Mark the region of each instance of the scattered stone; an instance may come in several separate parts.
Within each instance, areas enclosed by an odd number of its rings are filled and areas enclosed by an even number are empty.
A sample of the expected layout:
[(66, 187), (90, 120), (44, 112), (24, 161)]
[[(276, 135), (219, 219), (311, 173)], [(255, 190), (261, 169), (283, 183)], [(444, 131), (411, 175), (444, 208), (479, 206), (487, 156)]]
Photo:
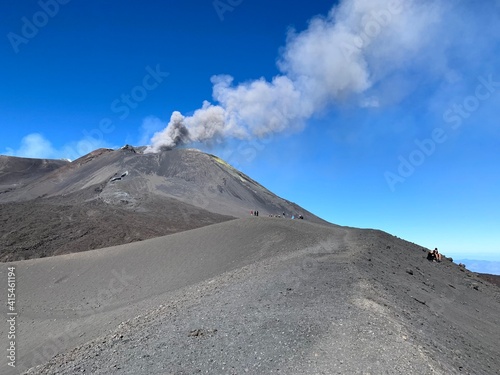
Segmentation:
[(407, 268), (406, 271), (406, 273), (410, 274), (408, 275), (413, 275), (414, 274), (412, 269)]
[(412, 297), (413, 299), (421, 304), (426, 305), (426, 302), (419, 299), (415, 297)]
[(189, 332), (188, 336), (193, 337), (197, 337), (203, 335), (203, 333), (201, 329), (195, 329), (197, 330), (193, 330)]
[(190, 337), (201, 337), (201, 336), (213, 334), (217, 332), (217, 329), (209, 330), (196, 329), (191, 331), (190, 331), (188, 335)]

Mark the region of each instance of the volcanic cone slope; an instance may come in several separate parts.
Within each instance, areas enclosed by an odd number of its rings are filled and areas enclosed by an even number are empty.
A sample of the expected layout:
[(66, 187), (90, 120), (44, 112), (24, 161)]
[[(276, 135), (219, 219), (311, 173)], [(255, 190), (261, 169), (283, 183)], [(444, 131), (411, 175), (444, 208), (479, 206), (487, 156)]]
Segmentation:
[[(304, 221), (254, 217), (230, 221), (172, 235), (110, 248), (57, 257), (14, 262), (19, 281), (18, 371), (31, 367), (29, 374), (188, 374), (199, 373), (222, 374), (328, 374), (341, 373), (496, 374), (500, 366), (498, 350), (500, 299), (499, 289), (446, 259), (440, 263), (427, 262), (425, 249), (382, 232), (318, 224)], [(7, 326), (4, 321), (0, 334), (5, 338)], [(8, 370), (2, 357), (2, 374)]]
[(110, 204), (121, 204), (131, 208), (141, 207), (140, 198), (151, 195), (174, 198), (184, 202), (216, 213), (238, 217), (248, 216), (251, 210), (260, 210), (263, 215), (284, 213), (288, 216), (302, 214), (306, 220), (319, 222), (323, 221), (295, 204), (278, 197), (258, 183), (217, 157), (194, 149), (177, 149), (155, 153), (143, 154), (140, 149), (130, 147), (117, 150), (99, 149), (35, 181), (28, 186), (3, 196), (2, 201), (17, 201), (37, 198), (73, 195), (73, 199), (100, 199)]
[(69, 163), (69, 161), (63, 160), (40, 159), (13, 157), (0, 155), (0, 194), (8, 192), (25, 185), (30, 182), (47, 174)]
[(29, 182), (11, 189), (0, 196), (0, 219), (4, 224), (0, 229), (0, 260), (7, 261), (27, 259), (76, 252), (132, 242), (178, 232), (249, 215), (251, 211), (260, 211), (260, 216), (275, 215), (302, 215), (305, 220), (320, 223), (324, 221), (300, 207), (277, 196), (250, 178), (215, 156), (189, 149), (177, 149), (154, 154), (143, 154), (141, 148), (126, 147), (118, 150), (100, 149)]

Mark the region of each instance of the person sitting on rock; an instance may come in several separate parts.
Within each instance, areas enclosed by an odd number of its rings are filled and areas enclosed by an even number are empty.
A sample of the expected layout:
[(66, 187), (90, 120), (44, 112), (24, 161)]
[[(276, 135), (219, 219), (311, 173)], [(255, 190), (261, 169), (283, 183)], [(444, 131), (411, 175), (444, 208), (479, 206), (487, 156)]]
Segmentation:
[(427, 256), (427, 260), (432, 261), (436, 260), (435, 259), (435, 256), (434, 251), (428, 251)]
[(434, 254), (437, 261), (440, 262), (442, 261), (442, 256), (439, 252), (437, 248), (434, 249)]
[(429, 251), (427, 257), (428, 260), (431, 261), (436, 261), (441, 262), (442, 258), (442, 255), (439, 253), (437, 248), (436, 247), (433, 251)]

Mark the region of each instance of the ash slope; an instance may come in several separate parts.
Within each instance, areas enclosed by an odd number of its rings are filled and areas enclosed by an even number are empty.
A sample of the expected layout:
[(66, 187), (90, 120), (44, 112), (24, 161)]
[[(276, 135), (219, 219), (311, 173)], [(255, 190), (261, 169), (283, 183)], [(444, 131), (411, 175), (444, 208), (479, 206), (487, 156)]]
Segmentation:
[(249, 215), (250, 210), (259, 210), (261, 215), (285, 213), (289, 215), (302, 214), (307, 221), (324, 222), (300, 207), (275, 195), (247, 176), (233, 168), (219, 158), (195, 150), (179, 149), (153, 154), (142, 154), (140, 148), (127, 147), (119, 150), (99, 149), (71, 163), (64, 164), (50, 173), (39, 175), (29, 183), (17, 184), (17, 188), (0, 195), (0, 256), (0, 261), (14, 261), (84, 251), (142, 240), (199, 227)]
[(67, 198), (54, 197), (21, 202), (0, 204), (0, 261), (7, 262), (66, 254), (102, 248), (166, 235), (234, 219), (233, 217), (212, 213), (174, 199), (150, 197), (143, 203), (141, 212), (107, 204), (100, 199), (76, 203)]
[[(18, 262), (20, 321), (18, 371), (40, 363), (29, 374), (71, 374), (75, 373), (116, 374), (188, 374), (197, 373), (230, 374), (255, 373), (318, 374), (345, 373), (494, 374), (500, 367), (498, 352), (500, 297), (499, 289), (449, 261), (430, 263), (425, 258), (425, 249), (382, 232), (308, 223), (304, 221), (248, 217), (169, 236), (111, 248), (58, 257)], [(5, 321), (0, 334), (5, 335)]]
[(69, 162), (64, 160), (38, 159), (7, 156), (0, 155), (0, 195), (19, 188), (65, 165), (69, 164)]

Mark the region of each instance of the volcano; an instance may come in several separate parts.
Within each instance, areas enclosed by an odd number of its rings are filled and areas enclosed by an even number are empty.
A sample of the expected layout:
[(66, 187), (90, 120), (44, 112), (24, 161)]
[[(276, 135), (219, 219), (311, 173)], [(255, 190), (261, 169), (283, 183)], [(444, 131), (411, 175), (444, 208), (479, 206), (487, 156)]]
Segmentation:
[(259, 211), (260, 216), (296, 216), (312, 222), (327, 223), (295, 204), (277, 196), (252, 179), (217, 157), (192, 149), (176, 149), (155, 153), (143, 153), (144, 147), (125, 146), (118, 150), (99, 149), (72, 162), (52, 161), (3, 157), (2, 178), (0, 185), (0, 218), (4, 223), (0, 232), (1, 261), (10, 261), (65, 254), (127, 243), (178, 232), (228, 220), (250, 216), (250, 211)]
[[(0, 248), (3, 260), (9, 262), (0, 268), (1, 280), (16, 278), (16, 303), (14, 361), (6, 356), (0, 358), (1, 374), (199, 374), (380, 374), (499, 374), (498, 338), (500, 334), (500, 288), (444, 256), (442, 262), (428, 261), (426, 248), (381, 231), (338, 226), (325, 221), (297, 205), (279, 197), (214, 155), (190, 149), (173, 149), (154, 154), (143, 153), (144, 149), (127, 146), (119, 150), (99, 149), (73, 162), (2, 158), (0, 206), (1, 219)], [(0, 337), (8, 337), (13, 326), (5, 318), (0, 326)], [(250, 215), (250, 211), (259, 211), (259, 216)], [(293, 221), (290, 216), (304, 217)]]

